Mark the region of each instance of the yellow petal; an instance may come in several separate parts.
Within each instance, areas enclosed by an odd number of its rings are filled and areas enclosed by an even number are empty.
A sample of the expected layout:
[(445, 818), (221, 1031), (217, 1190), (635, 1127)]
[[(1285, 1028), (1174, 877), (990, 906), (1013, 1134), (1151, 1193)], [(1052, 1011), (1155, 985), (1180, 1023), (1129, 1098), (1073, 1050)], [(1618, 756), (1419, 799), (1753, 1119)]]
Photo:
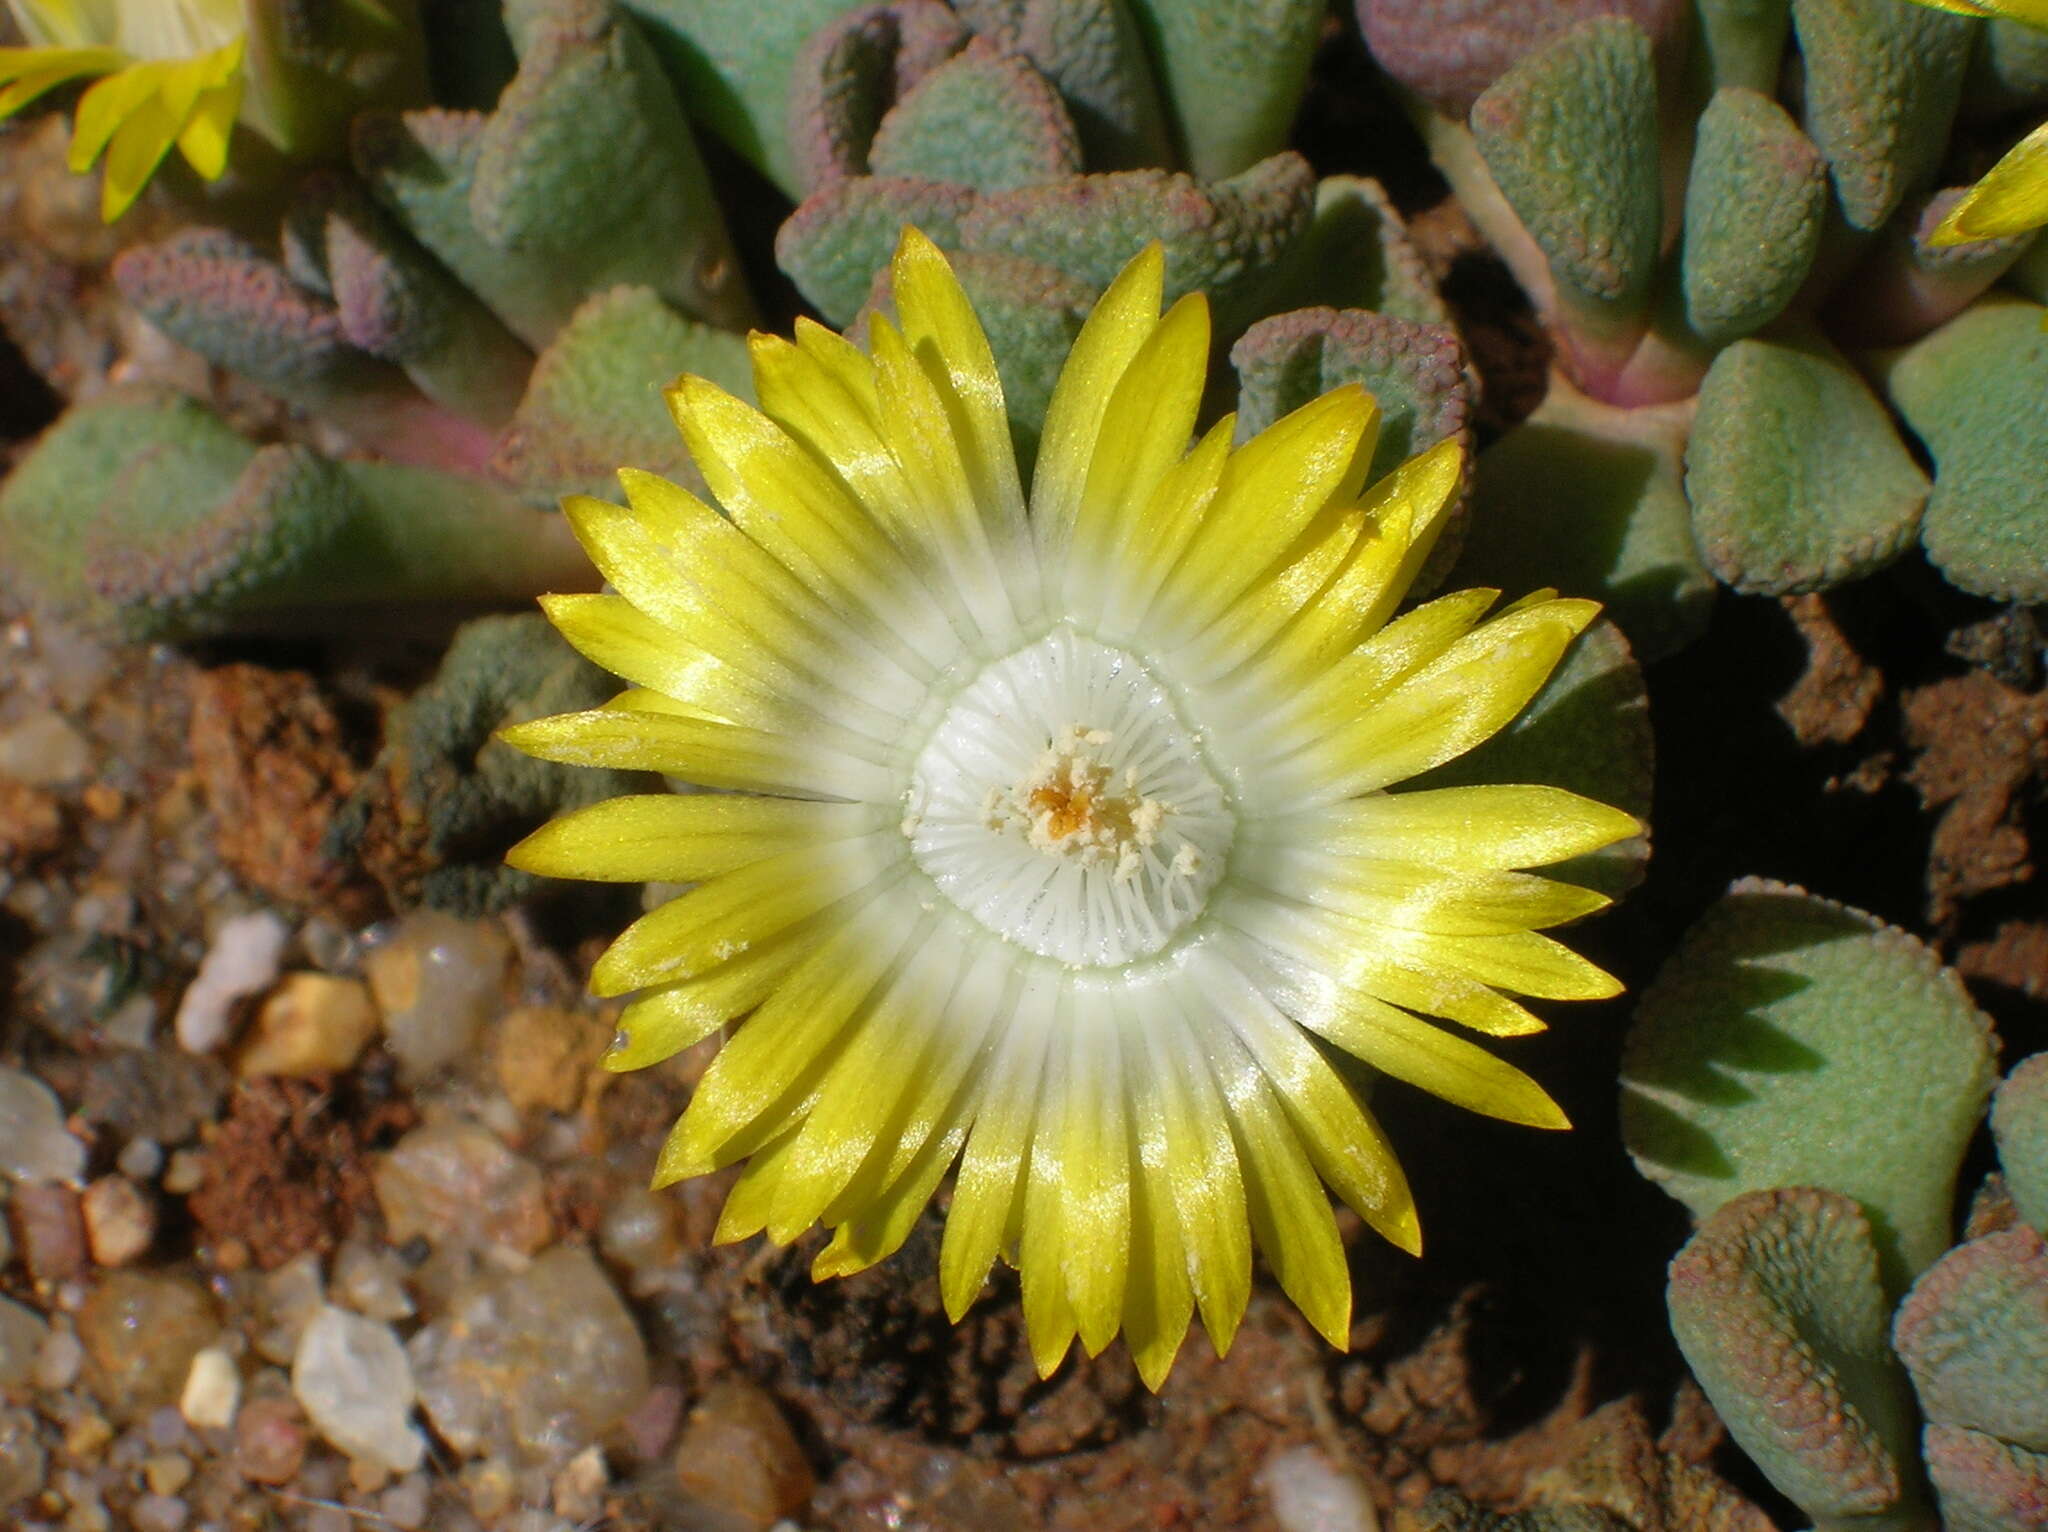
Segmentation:
[(501, 729), (496, 737), (522, 752), (559, 763), (658, 772), (707, 787), (882, 802), (894, 794), (894, 774), (879, 767), (821, 758), (797, 739), (702, 718), (624, 708), (605, 708), (539, 719)]
[(510, 866), (542, 876), (628, 882), (699, 882), (775, 855), (868, 833), (881, 827), (882, 811), (870, 806), (724, 794), (658, 794), (617, 797), (559, 816), (515, 846), (504, 858)]
[(177, 138), (181, 126), (158, 98), (150, 98), (138, 104), (119, 124), (108, 147), (102, 178), (102, 220), (111, 224), (130, 207)]
[(1021, 976), (1022, 990), (999, 1036), (988, 1070), (986, 1092), (966, 1143), (945, 1228), (940, 1259), (941, 1292), (949, 1317), (956, 1323), (973, 1304), (1005, 1240), (1029, 1152), (1041, 1074), (1045, 1067), (1056, 984), (1042, 973), (1029, 970)]
[(2043, 123), (2007, 152), (1946, 216), (1931, 237), (1931, 244), (1945, 246), (2021, 233), (2048, 224), (2048, 123)]
[(647, 991), (626, 1006), (619, 1017), (614, 1045), (599, 1060), (608, 1071), (623, 1072), (655, 1064), (697, 1043), (735, 1017), (755, 1008), (812, 949), (812, 929), (829, 915), (799, 923), (694, 978)]
[(961, 1091), (938, 1130), (927, 1138), (901, 1174), (858, 1212), (836, 1227), (832, 1240), (814, 1259), (811, 1272), (814, 1281), (849, 1275), (868, 1268), (900, 1248), (965, 1142), (975, 1091)]
[(1031, 489), (1030, 514), (1033, 529), (1049, 561), (1058, 558), (1072, 538), (1107, 408), (1119, 378), (1158, 325), (1164, 278), (1164, 247), (1153, 241), (1128, 262), (1089, 314), (1063, 366), (1047, 409)]
[(1359, 386), (1348, 385), (1318, 397), (1267, 428), (1231, 455), (1214, 501), (1184, 558), (1169, 578), (1152, 619), (1162, 624), (1164, 641), (1191, 639), (1279, 558), (1326, 505), (1354, 497), (1377, 430), (1378, 406)]
[(1512, 721), (1547, 680), (1571, 642), (1597, 614), (1598, 606), (1587, 601), (1557, 600), (1503, 615), (1473, 631), (1317, 746), (1302, 752), (1273, 775), (1270, 801), (1284, 801), (1291, 791), (1314, 802), (1367, 793), (1418, 774), (1466, 752)]
[(12, 114), (58, 84), (84, 76), (101, 74), (120, 68), (126, 58), (116, 49), (101, 47), (61, 48), (21, 47), (0, 47), (0, 117)]
[(1145, 510), (1168, 473), (1186, 456), (1205, 384), (1210, 331), (1208, 304), (1201, 294), (1190, 294), (1176, 302), (1133, 355), (1104, 408), (1099, 433), (1100, 449), (1092, 457), (1075, 512), (1072, 549), (1059, 578), (1071, 601), (1084, 611), (1100, 612), (1108, 583), (1142, 573), (1125, 566)]
[(1135, 1153), (1130, 1185), (1131, 1244), (1123, 1320), (1126, 1342), (1143, 1381), (1154, 1393), (1161, 1387), (1191, 1323), (1194, 1304), (1189, 1278), (1189, 1257), (1175, 1208), (1170, 1170), (1171, 1148), (1160, 1093), (1149, 1081), (1132, 1081), (1131, 1098)]
[(1001, 381), (983, 328), (945, 257), (921, 231), (905, 226), (892, 265), (892, 292), (903, 337), (940, 386), (967, 485), (996, 545), (1004, 550), (1005, 568), (1022, 573), (1026, 533), (1024, 506)]
[(1535, 1128), (1566, 1129), (1571, 1125), (1560, 1108), (1534, 1080), (1476, 1045), (1397, 1008), (1353, 991), (1296, 1018), (1341, 1048), (1384, 1072), (1474, 1112)]
[(1265, 822), (1253, 832), (1259, 839), (1317, 846), (1334, 853), (1369, 854), (1436, 865), (1447, 870), (1524, 868), (1544, 865), (1593, 852), (1644, 831), (1633, 815), (1549, 785), (1487, 785), (1378, 794)]
[(846, 1040), (849, 1026), (903, 949), (925, 928), (922, 922), (889, 919), (887, 909), (880, 918), (849, 921), (813, 951), (749, 1017), (711, 1063), (658, 1158), (658, 1186), (729, 1163), (789, 1130), (811, 1108), (813, 1094)]
[(703, 883), (643, 916), (621, 933), (593, 967), (590, 983), (594, 994), (611, 995), (690, 978), (874, 883), (902, 865), (900, 836), (872, 835), (803, 848), (754, 862)]

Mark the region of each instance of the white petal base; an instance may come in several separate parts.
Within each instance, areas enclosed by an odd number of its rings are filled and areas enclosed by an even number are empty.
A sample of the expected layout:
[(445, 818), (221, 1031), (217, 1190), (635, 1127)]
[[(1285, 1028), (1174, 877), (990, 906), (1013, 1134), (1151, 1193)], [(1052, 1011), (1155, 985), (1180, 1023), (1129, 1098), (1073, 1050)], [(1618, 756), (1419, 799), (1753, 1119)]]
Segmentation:
[(1135, 656), (1062, 627), (988, 666), (952, 700), (914, 764), (903, 825), (916, 861), (947, 897), (988, 929), (1027, 950), (1071, 965), (1118, 966), (1159, 951), (1202, 910), (1225, 868), (1236, 824), (1227, 796), (1169, 693)]

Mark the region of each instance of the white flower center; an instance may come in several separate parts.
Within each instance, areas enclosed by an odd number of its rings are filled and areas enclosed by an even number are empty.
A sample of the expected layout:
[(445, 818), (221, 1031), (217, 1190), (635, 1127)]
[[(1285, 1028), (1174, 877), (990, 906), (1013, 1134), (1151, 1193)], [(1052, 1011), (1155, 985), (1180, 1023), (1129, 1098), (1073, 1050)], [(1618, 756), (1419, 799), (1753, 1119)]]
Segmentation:
[(1119, 965), (1158, 951), (1201, 910), (1223, 871), (1235, 827), (1228, 801), (1169, 693), (1135, 656), (1061, 628), (983, 669), (952, 701), (913, 765), (903, 828), (917, 863), (953, 902), (993, 932), (1033, 952), (1073, 965)]

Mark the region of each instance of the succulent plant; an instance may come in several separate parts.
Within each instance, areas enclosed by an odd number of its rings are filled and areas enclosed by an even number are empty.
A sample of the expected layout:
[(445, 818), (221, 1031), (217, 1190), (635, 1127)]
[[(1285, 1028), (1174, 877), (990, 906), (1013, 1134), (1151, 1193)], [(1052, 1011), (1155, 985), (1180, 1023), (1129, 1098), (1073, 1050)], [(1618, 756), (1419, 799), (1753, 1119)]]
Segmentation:
[(1745, 879), (1693, 926), (1642, 1000), (1623, 1065), (1623, 1130), (1640, 1168), (1694, 1211), (1700, 1226), (1670, 1268), (1669, 1307), (1678, 1344), (1738, 1443), (1818, 1527), (1933, 1528), (2012, 1529), (2037, 1526), (2048, 1489), (2048, 1255), (2039, 1233), (2048, 1176), (2048, 1053), (2025, 1060), (1998, 1086), (1991, 1117), (2004, 1175), (1987, 1184), (1961, 1243), (1954, 1243), (1955, 1180), (1993, 1092), (1995, 1036), (1954, 975), (1917, 941), (1865, 914), (1786, 886)]
[[(1647, 658), (1673, 649), (1702, 628), (1713, 581), (1767, 595), (1818, 589), (1869, 573), (1920, 542), (1954, 585), (2001, 600), (2036, 601), (2048, 590), (2048, 520), (2028, 465), (2048, 447), (2037, 408), (2047, 359), (2019, 338), (2025, 315), (1989, 318), (2015, 300), (1975, 302), (2025, 254), (2030, 235), (1948, 242), (1961, 192), (1933, 189), (1982, 22), (2005, 4), (1920, 7), (1901, 0), (1701, 0), (1694, 57), (1681, 7), (1661, 0), (1471, 8), (1422, 0), (1358, 0), (1366, 40), (1401, 87), (1440, 168), (1530, 295), (1557, 348), (1551, 395), (1529, 420), (1490, 448), (1478, 468), (1472, 558), (1483, 566), (1514, 561), (1537, 539), (1559, 544), (1566, 588), (1603, 596)], [(2010, 41), (1992, 69), (2007, 108), (2048, 102), (2048, 71)], [(1991, 389), (1947, 387), (1965, 365)], [(1916, 440), (1934, 461), (1933, 486), (1908, 442)]]
[(17, 601), (140, 639), (181, 638), (236, 629), (308, 630), (359, 619), (365, 610), (407, 603), (478, 606), (518, 599), (537, 589), (587, 583), (558, 517), (540, 513), (475, 478), (395, 463), (336, 461), (299, 444), (257, 446), (197, 402), (164, 388), (117, 388), (67, 413), (0, 486), (0, 582)]
[(381, 754), (338, 814), (328, 836), (327, 855), (366, 867), (400, 909), (420, 904), (472, 916), (502, 909), (533, 893), (540, 880), (503, 864), (505, 850), (554, 814), (649, 786), (653, 780), (634, 772), (571, 770), (534, 760), (494, 740), (495, 731), (553, 711), (600, 706), (618, 690), (603, 673), (568, 647), (538, 612), (478, 618), (459, 629), (434, 678), (391, 714)]

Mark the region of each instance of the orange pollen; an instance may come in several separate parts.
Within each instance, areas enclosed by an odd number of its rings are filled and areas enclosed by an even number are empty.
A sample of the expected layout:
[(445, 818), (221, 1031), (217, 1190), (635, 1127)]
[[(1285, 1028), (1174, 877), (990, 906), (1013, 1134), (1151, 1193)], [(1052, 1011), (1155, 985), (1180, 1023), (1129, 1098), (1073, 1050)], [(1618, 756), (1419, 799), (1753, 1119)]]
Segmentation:
[(1078, 831), (1095, 828), (1095, 800), (1092, 788), (1086, 785), (1075, 787), (1056, 782), (1038, 787), (1029, 794), (1028, 803), (1032, 810), (1048, 816), (1043, 822), (1050, 839), (1061, 840)]

